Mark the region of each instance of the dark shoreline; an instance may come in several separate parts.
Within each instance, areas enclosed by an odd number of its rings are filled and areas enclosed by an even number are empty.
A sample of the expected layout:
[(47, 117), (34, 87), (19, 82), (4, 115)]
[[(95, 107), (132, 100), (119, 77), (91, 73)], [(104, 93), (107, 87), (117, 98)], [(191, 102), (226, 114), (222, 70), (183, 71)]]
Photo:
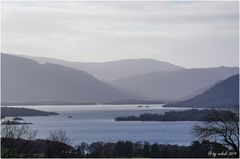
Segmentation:
[(43, 111), (32, 109), (20, 107), (1, 107), (1, 118), (8, 117), (17, 117), (22, 116), (20, 117), (27, 116), (43, 116), (58, 115), (58, 113), (54, 112), (49, 112)]
[(1, 125), (30, 125), (33, 123), (29, 122), (19, 122), (7, 120), (8, 121), (3, 121), (2, 120)]
[(172, 111), (166, 112), (163, 114), (157, 114), (147, 113), (141, 114), (138, 116), (125, 116), (117, 117), (116, 116), (115, 121), (142, 121), (146, 122), (151, 121), (189, 121), (205, 121), (207, 116), (208, 116), (215, 112), (222, 113), (229, 113), (229, 111), (225, 110), (204, 109), (203, 110), (193, 109), (189, 109), (191, 110), (177, 111)]

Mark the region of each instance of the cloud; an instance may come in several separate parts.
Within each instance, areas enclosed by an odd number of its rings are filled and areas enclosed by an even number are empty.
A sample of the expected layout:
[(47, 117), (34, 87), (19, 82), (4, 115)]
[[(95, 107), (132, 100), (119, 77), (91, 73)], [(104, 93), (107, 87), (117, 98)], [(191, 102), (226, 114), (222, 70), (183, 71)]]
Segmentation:
[[(190, 2), (186, 3), (166, 2), (107, 2), (61, 1), (45, 1), (31, 2), (27, 1), (11, 2), (6, 1), (2, 3), (2, 51), (32, 55), (53, 57), (76, 61), (107, 61), (128, 58), (153, 58), (170, 62), (188, 67), (201, 67), (225, 65), (229, 66), (238, 65), (238, 2)], [(217, 57), (218, 60), (211, 60)]]

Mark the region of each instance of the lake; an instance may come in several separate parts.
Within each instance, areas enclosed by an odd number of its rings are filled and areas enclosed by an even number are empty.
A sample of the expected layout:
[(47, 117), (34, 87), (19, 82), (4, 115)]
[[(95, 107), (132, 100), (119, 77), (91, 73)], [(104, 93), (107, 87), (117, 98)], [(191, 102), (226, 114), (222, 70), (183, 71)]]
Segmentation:
[[(48, 137), (50, 132), (60, 129), (66, 131), (67, 135), (70, 139), (72, 145), (76, 145), (82, 142), (90, 143), (100, 141), (109, 142), (113, 142), (121, 140), (129, 140), (134, 142), (139, 141), (146, 141), (152, 143), (172, 144), (185, 145), (190, 145), (192, 140), (194, 139), (191, 133), (191, 129), (194, 124), (198, 124), (199, 122), (184, 121), (170, 122), (152, 122), (130, 121), (126, 121), (118, 122), (114, 120), (115, 117), (133, 115), (138, 115), (144, 113), (163, 113), (172, 110), (179, 111), (188, 109), (190, 108), (166, 108), (159, 104), (154, 105), (143, 105), (143, 107), (137, 107), (140, 105), (73, 105), (51, 106), (24, 106), (22, 107), (46, 111), (53, 111), (58, 113), (61, 115), (52, 116), (30, 117), (23, 117), (24, 120), (32, 123), (31, 128), (38, 130), (37, 138), (41, 138), (44, 139)], [(72, 119), (68, 117), (72, 115)]]

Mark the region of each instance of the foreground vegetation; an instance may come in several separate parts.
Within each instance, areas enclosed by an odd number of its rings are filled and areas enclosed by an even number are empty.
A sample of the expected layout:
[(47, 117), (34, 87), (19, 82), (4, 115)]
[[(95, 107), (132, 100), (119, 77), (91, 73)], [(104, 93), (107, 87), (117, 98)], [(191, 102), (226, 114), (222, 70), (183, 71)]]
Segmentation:
[[(129, 141), (121, 141), (114, 143), (110, 143), (98, 142), (90, 144), (82, 143), (77, 146), (73, 147), (63, 143), (55, 141), (45, 140), (31, 140), (31, 141), (16, 139), (14, 140), (10, 139), (2, 138), (2, 157), (55, 157), (90, 158), (147, 158), (159, 158), (170, 157), (174, 158), (181, 157), (189, 157), (193, 158), (208, 157), (213, 157), (210, 151), (220, 155), (216, 157), (236, 157), (235, 153), (230, 154), (226, 156), (219, 154), (222, 152), (228, 152), (228, 149), (219, 143), (206, 141), (198, 142), (200, 141), (195, 141), (189, 146), (168, 145), (158, 144), (152, 144), (145, 142), (139, 142), (133, 143)], [(16, 145), (10, 154), (8, 150), (12, 148), (5, 144), (10, 142), (15, 142)]]

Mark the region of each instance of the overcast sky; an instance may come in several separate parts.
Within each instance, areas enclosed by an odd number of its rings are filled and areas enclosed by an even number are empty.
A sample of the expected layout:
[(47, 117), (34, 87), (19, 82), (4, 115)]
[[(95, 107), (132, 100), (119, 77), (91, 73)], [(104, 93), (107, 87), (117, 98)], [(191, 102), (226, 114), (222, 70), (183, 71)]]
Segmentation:
[(73, 61), (94, 61), (99, 62), (133, 58), (150, 58), (165, 61), (186, 67), (234, 66), (238, 66), (239, 54), (238, 28), (239, 24), (238, 2), (135, 2), (98, 2), (60, 1), (40, 1), (36, 2), (26, 1), (2, 1), (2, 52), (38, 56), (51, 57)]

